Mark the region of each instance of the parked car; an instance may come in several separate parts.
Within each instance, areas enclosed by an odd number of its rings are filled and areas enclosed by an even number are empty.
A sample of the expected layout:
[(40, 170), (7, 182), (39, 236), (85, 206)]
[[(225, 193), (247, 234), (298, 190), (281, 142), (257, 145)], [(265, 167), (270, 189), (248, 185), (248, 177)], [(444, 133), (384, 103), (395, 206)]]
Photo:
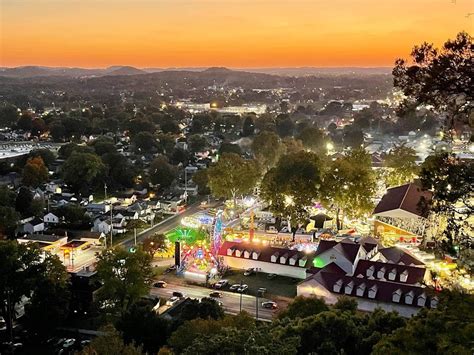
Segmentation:
[(244, 276), (249, 276), (257, 272), (256, 271), (254, 268), (250, 268), (248, 269), (244, 272)]
[(237, 292), (242, 293), (246, 292), (248, 289), (248, 285), (244, 284), (240, 286), (237, 290)]
[(166, 301), (166, 305), (171, 306), (175, 304), (179, 299), (179, 297), (174, 296), (172, 297), (168, 300)]
[(172, 296), (180, 298), (185, 298), (186, 296), (183, 292), (177, 291), (173, 291)]
[(170, 267), (166, 269), (164, 273), (166, 274), (172, 272), (170, 271), (176, 270), (176, 265), (174, 265), (170, 266)]
[(217, 283), (214, 284), (214, 288), (219, 289), (220, 289), (227, 285), (228, 284), (228, 280), (224, 279), (219, 280)]
[(242, 285), (238, 284), (234, 284), (232, 285), (231, 285), (229, 289), (232, 291), (235, 291)]
[(277, 275), (278, 274), (271, 273), (267, 275), (267, 279), (270, 279), (268, 280), (274, 279)]
[(262, 302), (261, 304), (263, 308), (270, 309), (277, 309), (278, 307), (277, 303), (273, 301), (265, 301), (267, 302)]
[(278, 232), (278, 231), (275, 226), (268, 226), (266, 230), (266, 233), (273, 234), (277, 234)]
[(67, 348), (73, 346), (75, 344), (76, 340), (77, 339), (72, 338), (68, 338), (70, 339), (65, 340), (62, 345), (63, 348)]
[(220, 298), (222, 297), (222, 293), (217, 291), (214, 291), (210, 293), (209, 296), (215, 298)]
[(159, 288), (165, 288), (167, 287), (167, 283), (164, 281), (159, 281), (155, 283), (154, 282), (153, 286)]
[(82, 347), (84, 347), (90, 344), (91, 342), (91, 340), (87, 339), (86, 340), (82, 340), (80, 343)]

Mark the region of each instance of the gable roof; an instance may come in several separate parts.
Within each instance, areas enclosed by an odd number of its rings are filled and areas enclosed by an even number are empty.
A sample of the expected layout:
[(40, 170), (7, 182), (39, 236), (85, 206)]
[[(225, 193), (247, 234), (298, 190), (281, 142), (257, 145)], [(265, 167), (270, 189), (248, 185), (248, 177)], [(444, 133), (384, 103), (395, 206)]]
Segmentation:
[(351, 262), (354, 262), (360, 249), (361, 245), (354, 242), (349, 239), (344, 239), (339, 242), (331, 240), (321, 240), (318, 246), (315, 256), (318, 256), (331, 249), (336, 250)]
[(331, 263), (323, 267), (323, 268), (312, 267), (306, 272), (313, 274), (313, 275), (319, 272), (327, 272), (343, 276), (346, 275), (346, 271), (339, 267), (335, 262), (331, 262)]
[(317, 256), (328, 250), (332, 248), (339, 243), (333, 240), (320, 240), (315, 256)]
[(432, 196), (431, 192), (423, 190), (414, 183), (404, 185), (395, 187), (388, 189), (386, 193), (376, 207), (373, 213), (374, 215), (401, 218), (409, 218), (426, 217), (426, 211), (422, 211), (418, 204), (423, 200), (430, 201)]
[[(353, 276), (361, 278), (359, 277), (367, 278), (367, 270), (371, 267), (373, 267), (373, 279), (379, 279), (378, 274), (379, 271), (383, 271), (384, 275), (383, 276), (384, 279), (390, 282), (396, 282), (406, 284), (417, 284), (421, 285), (423, 281), (426, 269), (422, 267), (415, 267), (406, 265), (402, 265), (390, 263), (386, 263), (377, 261), (363, 260), (359, 260)], [(400, 275), (406, 271), (407, 279), (405, 282), (401, 281)], [(389, 275), (391, 271), (395, 271), (395, 276), (394, 280), (389, 280)]]
[(417, 259), (413, 256), (407, 252), (399, 248), (395, 247), (389, 247), (378, 250), (386, 259), (392, 263), (397, 264), (411, 265), (420, 266), (424, 266), (424, 263)]
[[(237, 242), (225, 241), (221, 246), (218, 252), (219, 256), (231, 257), (236, 258), (245, 259), (244, 252), (245, 251), (258, 253), (258, 259), (253, 259), (251, 255), (248, 259), (257, 261), (302, 268), (310, 268), (312, 265), (312, 261), (314, 258), (314, 253), (309, 254), (296, 250), (266, 246), (259, 244), (243, 242)], [(274, 255), (278, 255), (278, 258), (285, 255), (286, 259), (285, 263), (277, 262), (272, 262), (270, 258)], [(295, 265), (290, 265), (289, 263), (290, 259), (296, 259)], [(305, 260), (304, 266), (299, 265), (299, 260)], [(233, 249), (232, 255), (227, 254), (228, 249)], [(241, 251), (240, 257), (236, 255), (235, 250)]]
[[(325, 272), (319, 272), (312, 278), (332, 293), (339, 294), (345, 294), (349, 296), (390, 303), (419, 307), (417, 300), (420, 296), (425, 298), (425, 301), (422, 306), (430, 306), (430, 298), (428, 297), (426, 288), (412, 285), (407, 285), (398, 283), (367, 279), (348, 276), (341, 276), (336, 274)], [(413, 301), (410, 305), (405, 303), (405, 299), (409, 293), (413, 296)], [(393, 302), (393, 293), (400, 292), (400, 302)], [(373, 298), (368, 297), (368, 291), (372, 288), (376, 290), (375, 295)], [(334, 291), (334, 286), (337, 282), (341, 286), (338, 292)], [(358, 287), (362, 290), (362, 294), (358, 296), (357, 291)], [(346, 289), (346, 285), (352, 285), (352, 289)]]

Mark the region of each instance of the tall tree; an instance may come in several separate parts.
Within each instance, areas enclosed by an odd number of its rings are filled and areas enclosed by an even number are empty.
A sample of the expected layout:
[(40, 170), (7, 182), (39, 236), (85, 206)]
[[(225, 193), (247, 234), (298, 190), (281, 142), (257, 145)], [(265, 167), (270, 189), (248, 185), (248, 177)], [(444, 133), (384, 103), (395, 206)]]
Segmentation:
[(424, 43), (413, 48), (410, 63), (402, 59), (398, 59), (393, 70), (394, 86), (404, 92), (407, 102), (419, 105), (431, 106), (439, 112), (447, 113), (445, 128), (450, 134), (455, 127), (456, 122), (468, 123), (469, 115), (473, 108), (473, 98), (472, 94), (473, 80), (472, 72), (474, 71), (472, 58), (473, 46), (472, 37), (466, 32), (459, 32), (455, 39), (446, 41), (441, 49), (436, 49), (433, 44)]
[(299, 224), (306, 222), (309, 217), (309, 213), (307, 207), (311, 206), (318, 197), (321, 184), (321, 162), (317, 155), (311, 152), (301, 151), (283, 156), (275, 167), (269, 170), (264, 177), (261, 186), (261, 196), (269, 205), (270, 210), (281, 217), (288, 219), (294, 236)]
[(125, 344), (121, 334), (111, 325), (107, 325), (99, 329), (103, 334), (93, 339), (90, 344), (83, 348), (79, 353), (81, 355), (115, 355), (119, 354), (124, 355), (142, 355), (144, 354), (141, 348), (134, 345), (133, 343), (129, 344)]
[(195, 153), (200, 152), (204, 150), (207, 144), (207, 142), (204, 136), (196, 134), (190, 136), (188, 141), (191, 152)]
[(149, 170), (151, 182), (154, 184), (158, 184), (162, 187), (169, 187), (173, 182), (177, 176), (177, 171), (175, 167), (168, 163), (167, 159), (163, 156), (158, 156), (160, 157), (155, 158), (150, 165), (150, 169)]
[(317, 153), (321, 153), (325, 152), (326, 146), (325, 148), (326, 142), (325, 136), (322, 130), (321, 130), (316, 127), (305, 127), (298, 136), (298, 137), (302, 142), (305, 148), (311, 149), (313, 151)]
[(229, 153), (224, 153), (216, 164), (208, 169), (209, 186), (213, 195), (217, 197), (234, 198), (234, 205), (236, 196), (250, 193), (256, 185), (257, 182), (260, 176), (260, 171), (257, 163), (252, 160), (245, 160), (237, 154)]
[(13, 127), (15, 123), (16, 123), (19, 116), (19, 114), (16, 107), (12, 105), (4, 103), (3, 102), (0, 106), (0, 127)]
[[(325, 175), (323, 181), (323, 191), (322, 195), (323, 201), (329, 209), (335, 210), (338, 229), (342, 228), (342, 223), (344, 215), (353, 218), (358, 218), (372, 211), (374, 206), (373, 202), (376, 186), (376, 176), (373, 170), (370, 155), (361, 149), (354, 150), (348, 155), (331, 162)], [(341, 219), (341, 212), (344, 213)]]
[(133, 136), (132, 141), (134, 145), (135, 151), (138, 153), (147, 153), (151, 152), (156, 148), (157, 144), (157, 143), (156, 139), (152, 133), (145, 131), (141, 132), (140, 132)]
[(149, 253), (152, 257), (159, 251), (165, 251), (167, 247), (166, 242), (166, 238), (164, 234), (155, 234), (151, 236), (144, 239), (142, 243), (143, 250), (147, 253)]
[(65, 162), (62, 168), (63, 177), (66, 183), (70, 184), (75, 191), (87, 191), (98, 186), (99, 182), (103, 181), (106, 170), (105, 166), (99, 157), (95, 154), (87, 153), (73, 152)]
[(243, 125), (242, 132), (242, 136), (245, 137), (252, 136), (254, 133), (255, 129), (254, 120), (252, 116), (248, 115), (245, 119)]
[(107, 249), (98, 255), (96, 268), (99, 278), (102, 282), (103, 286), (98, 290), (98, 299), (112, 305), (117, 310), (123, 313), (132, 305), (145, 295), (148, 294), (153, 273), (151, 265), (152, 257), (139, 248), (133, 253), (130, 253), (126, 250), (120, 247), (113, 249)]
[(474, 319), (472, 311), (474, 308), (474, 295), (446, 291), (440, 295), (441, 299), (436, 309), (423, 309), (416, 315), (408, 320), (405, 326), (394, 329), (379, 341), (372, 350), (372, 353), (377, 355), (388, 354), (445, 354), (449, 353), (466, 354), (472, 353), (472, 345), (474, 341), (474, 334), (473, 329)]
[(445, 227), (440, 230), (435, 240), (442, 249), (462, 255), (470, 250), (473, 244), (473, 228), (471, 223), (469, 222), (474, 210), (473, 199), (474, 201), (474, 163), (467, 161), (461, 161), (453, 155), (445, 153), (427, 157), (421, 167), (420, 178), (424, 188), (433, 192), (432, 199), (427, 207), (436, 217), (436, 221), (437, 225), (444, 225), (439, 221), (446, 220)]
[(387, 170), (385, 176), (386, 186), (397, 186), (412, 182), (417, 175), (419, 170), (418, 166), (416, 162), (417, 158), (415, 150), (403, 145), (395, 146), (384, 158), (384, 165)]
[(280, 138), (276, 133), (269, 131), (263, 131), (256, 135), (252, 143), (251, 147), (255, 157), (258, 160), (262, 167), (266, 169), (272, 168), (278, 161), (282, 154), (283, 155), (285, 151), (285, 147), (282, 142)]
[(157, 354), (160, 348), (165, 345), (169, 336), (170, 327), (167, 320), (158, 316), (152, 308), (155, 306), (148, 301), (140, 301), (131, 306), (129, 310), (119, 319), (116, 326), (118, 330), (122, 332), (124, 341), (128, 344), (133, 343), (143, 347), (144, 351), (150, 354)]
[(22, 186), (19, 190), (17, 195), (16, 198), (15, 204), (15, 208), (21, 215), (25, 217), (29, 215), (30, 211), (31, 204), (33, 200), (33, 195), (30, 190), (29, 188)]
[(68, 276), (64, 266), (57, 257), (49, 254), (44, 255), (38, 248), (30, 244), (19, 244), (15, 241), (0, 241), (0, 267), (2, 271), (0, 275), (0, 312), (7, 324), (8, 331), (12, 326), (11, 320), (13, 319), (14, 305), (20, 302), (23, 296), (30, 297), (30, 305), (25, 310), (28, 327), (37, 334), (53, 331), (58, 324), (62, 321), (67, 313), (68, 296), (67, 289), (67, 282)]
[(208, 186), (209, 178), (208, 179), (207, 169), (198, 170), (198, 171), (192, 175), (192, 181), (197, 184), (199, 194), (203, 195), (210, 194), (210, 190)]
[(23, 184), (27, 186), (36, 187), (48, 181), (48, 170), (44, 163), (42, 158), (39, 156), (37, 157), (29, 158), (23, 170), (22, 179)]

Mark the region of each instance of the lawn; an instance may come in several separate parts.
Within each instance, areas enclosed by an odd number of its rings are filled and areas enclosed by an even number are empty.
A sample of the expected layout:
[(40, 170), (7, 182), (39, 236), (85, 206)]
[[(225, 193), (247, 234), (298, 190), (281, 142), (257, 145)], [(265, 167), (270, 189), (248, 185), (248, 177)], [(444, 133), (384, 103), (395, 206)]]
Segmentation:
[(244, 270), (230, 269), (223, 278), (228, 279), (230, 284), (239, 283), (247, 284), (249, 287), (248, 294), (252, 295), (256, 295), (257, 290), (262, 287), (267, 289), (266, 297), (270, 298), (273, 296), (278, 296), (290, 298), (294, 298), (296, 295), (296, 285), (302, 280), (283, 276), (277, 276), (270, 280), (267, 277), (268, 274), (260, 272), (249, 276), (243, 276)]

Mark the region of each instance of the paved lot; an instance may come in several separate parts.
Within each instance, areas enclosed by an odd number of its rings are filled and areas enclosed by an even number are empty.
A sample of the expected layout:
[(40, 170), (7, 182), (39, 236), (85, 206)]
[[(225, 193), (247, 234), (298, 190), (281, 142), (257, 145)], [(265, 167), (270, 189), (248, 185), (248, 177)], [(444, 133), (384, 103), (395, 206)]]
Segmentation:
[(249, 286), (249, 294), (256, 294), (256, 290), (262, 287), (267, 289), (267, 297), (281, 297), (294, 298), (296, 295), (296, 284), (302, 280), (281, 276), (277, 276), (272, 279), (267, 278), (268, 274), (260, 272), (249, 276), (243, 276), (244, 270), (230, 269), (223, 278), (228, 279), (230, 283), (239, 283), (241, 281)]
[[(223, 297), (218, 299), (223, 305), (224, 311), (229, 314), (235, 314), (239, 313), (241, 309), (256, 317), (256, 309), (257, 301), (256, 297), (249, 295), (236, 293), (232, 292), (222, 291)], [(165, 298), (171, 298), (173, 291), (179, 291), (184, 293), (187, 297), (198, 298), (209, 297), (209, 293), (213, 290), (203, 287), (184, 285), (168, 284), (168, 288), (156, 288), (154, 286), (150, 292), (151, 296), (157, 296)], [(258, 319), (270, 321), (277, 312), (262, 307), (260, 303), (267, 299), (258, 298)], [(242, 298), (242, 307), (240, 306), (241, 302)]]

